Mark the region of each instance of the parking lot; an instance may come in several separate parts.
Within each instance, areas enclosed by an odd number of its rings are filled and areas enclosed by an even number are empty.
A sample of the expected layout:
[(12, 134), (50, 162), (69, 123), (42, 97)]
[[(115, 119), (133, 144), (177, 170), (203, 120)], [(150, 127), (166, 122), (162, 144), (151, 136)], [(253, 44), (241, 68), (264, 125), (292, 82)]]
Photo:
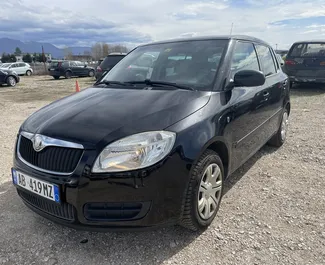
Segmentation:
[[(35, 214), (25, 207), (11, 184), (10, 171), (16, 134), (22, 122), (33, 112), (55, 100), (75, 92), (75, 79), (65, 79), (55, 80), (49, 76), (21, 77), (21, 82), (14, 88), (0, 87), (0, 247), (0, 264), (161, 264), (292, 264), (309, 264), (316, 265), (325, 264), (325, 121), (325, 86), (295, 86), (291, 91), (291, 106), (290, 127), (287, 142), (278, 150), (265, 146), (230, 178), (227, 182), (225, 194), (217, 217), (211, 227), (203, 233), (193, 233), (179, 227), (171, 227), (145, 232), (117, 232), (99, 233), (78, 231), (57, 225)], [(78, 78), (81, 89), (91, 86), (95, 80), (91, 78)]]

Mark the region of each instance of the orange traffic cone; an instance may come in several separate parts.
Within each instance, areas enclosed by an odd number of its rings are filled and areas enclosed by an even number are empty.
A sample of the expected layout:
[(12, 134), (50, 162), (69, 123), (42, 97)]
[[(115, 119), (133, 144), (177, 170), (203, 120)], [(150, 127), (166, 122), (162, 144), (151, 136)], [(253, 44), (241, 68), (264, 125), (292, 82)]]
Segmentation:
[(76, 78), (76, 92), (80, 92), (80, 88), (77, 80)]

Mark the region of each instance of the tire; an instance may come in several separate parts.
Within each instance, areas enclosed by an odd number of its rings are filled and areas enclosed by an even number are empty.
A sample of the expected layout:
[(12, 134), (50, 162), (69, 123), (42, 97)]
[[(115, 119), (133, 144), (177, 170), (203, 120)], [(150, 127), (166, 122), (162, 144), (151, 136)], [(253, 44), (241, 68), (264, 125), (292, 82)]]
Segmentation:
[(281, 147), (284, 143), (285, 142), (288, 128), (288, 121), (289, 115), (287, 107), (283, 112), (281, 122), (278, 130), (276, 134), (269, 140), (268, 144), (275, 147)]
[(67, 71), (65, 74), (65, 78), (68, 79), (69, 79), (73, 76), (72, 75), (71, 71)]
[(31, 76), (32, 74), (33, 73), (29, 70), (26, 71), (26, 76)]
[(94, 77), (95, 73), (93, 70), (90, 70), (88, 74), (89, 77)]
[(9, 76), (7, 79), (7, 85), (13, 87), (15, 87), (17, 83), (16, 79), (12, 76)]
[(54, 79), (57, 80), (61, 77), (59, 76), (53, 76)]
[[(219, 209), (223, 192), (224, 174), (224, 170), (222, 161), (217, 153), (211, 150), (206, 150), (193, 167), (184, 201), (183, 212), (179, 224), (188, 229), (193, 231), (204, 230), (212, 223)], [(209, 169), (216, 174), (212, 174), (212, 178), (209, 178)], [(209, 180), (216, 185), (209, 186)], [(213, 195), (209, 196), (210, 191)], [(216, 176), (217, 172), (220, 173)], [(211, 209), (212, 206), (213, 212)]]

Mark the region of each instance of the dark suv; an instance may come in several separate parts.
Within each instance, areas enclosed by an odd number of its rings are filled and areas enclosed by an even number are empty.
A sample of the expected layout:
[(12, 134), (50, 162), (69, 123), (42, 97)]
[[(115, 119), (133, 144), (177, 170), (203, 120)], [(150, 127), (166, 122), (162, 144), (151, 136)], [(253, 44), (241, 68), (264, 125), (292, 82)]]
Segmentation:
[(93, 77), (95, 73), (95, 69), (89, 66), (83, 62), (77, 61), (54, 61), (56, 62), (51, 62), (51, 63), (48, 70), (49, 70), (49, 75), (53, 76), (56, 79), (58, 79), (62, 76), (68, 79), (68, 78), (75, 77), (87, 77), (85, 76)]
[(290, 78), (290, 83), (325, 83), (325, 42), (317, 41), (305, 41), (303, 42), (297, 42), (293, 44), (288, 53), (285, 60), (284, 71)]
[(97, 66), (95, 76), (97, 80), (102, 76), (103, 72), (108, 71), (116, 65), (121, 59), (125, 57), (126, 53), (111, 53)]
[(28, 207), (45, 217), (68, 226), (98, 229), (141, 227), (146, 228), (157, 225), (179, 224), (192, 230), (204, 229), (211, 224), (220, 206), (225, 180), (229, 176), (267, 143), (279, 147), (285, 142), (290, 108), (288, 77), (282, 71), (272, 47), (260, 39), (244, 36), (221, 36), (172, 40), (139, 46), (125, 57), (98, 82), (91, 87), (50, 104), (30, 116), (20, 127), (17, 139), (12, 172), (13, 182), (21, 198)]

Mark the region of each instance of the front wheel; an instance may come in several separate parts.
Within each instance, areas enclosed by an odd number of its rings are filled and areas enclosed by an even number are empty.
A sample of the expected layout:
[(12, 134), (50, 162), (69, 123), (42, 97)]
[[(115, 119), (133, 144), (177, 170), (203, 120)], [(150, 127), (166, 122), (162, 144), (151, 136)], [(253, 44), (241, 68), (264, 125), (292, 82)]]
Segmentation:
[(29, 70), (27, 70), (26, 73), (27, 76), (31, 76), (32, 74), (33, 73)]
[(181, 218), (180, 225), (193, 231), (203, 230), (211, 224), (217, 214), (221, 201), (223, 191), (224, 175), (224, 170), (222, 161), (217, 153), (211, 150), (206, 150), (194, 166), (190, 178), (184, 203), (184, 207), (183, 214)]
[(93, 70), (90, 70), (88, 74), (89, 77), (94, 77), (95, 74)]
[(268, 143), (269, 145), (277, 147), (281, 147), (284, 143), (286, 139), (287, 135), (289, 119), (289, 114), (287, 109), (286, 109), (283, 111), (281, 123), (279, 128), (277, 132), (271, 139)]
[(15, 78), (13, 76), (9, 76), (7, 79), (7, 85), (12, 87), (16, 86), (16, 82), (17, 83)]

